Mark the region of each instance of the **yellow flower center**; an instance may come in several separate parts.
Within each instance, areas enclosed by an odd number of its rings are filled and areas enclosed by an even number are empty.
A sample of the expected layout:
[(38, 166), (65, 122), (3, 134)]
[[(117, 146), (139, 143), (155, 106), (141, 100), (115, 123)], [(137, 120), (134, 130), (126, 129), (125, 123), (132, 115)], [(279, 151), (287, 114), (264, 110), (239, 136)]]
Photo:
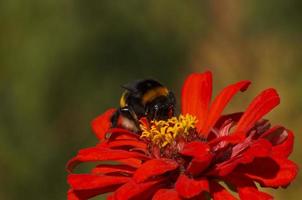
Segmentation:
[(184, 115), (180, 115), (177, 117), (173, 117), (169, 119), (166, 121), (162, 120), (156, 121), (151, 121), (150, 126), (151, 127), (147, 127), (142, 124), (140, 125), (142, 132), (141, 136), (139, 136), (143, 139), (146, 139), (150, 141), (154, 144), (159, 146), (160, 147), (164, 147), (168, 145), (168, 144), (171, 145), (176, 142), (177, 138), (186, 138), (190, 135), (190, 131), (194, 129), (197, 122), (197, 121), (196, 117), (188, 114)]

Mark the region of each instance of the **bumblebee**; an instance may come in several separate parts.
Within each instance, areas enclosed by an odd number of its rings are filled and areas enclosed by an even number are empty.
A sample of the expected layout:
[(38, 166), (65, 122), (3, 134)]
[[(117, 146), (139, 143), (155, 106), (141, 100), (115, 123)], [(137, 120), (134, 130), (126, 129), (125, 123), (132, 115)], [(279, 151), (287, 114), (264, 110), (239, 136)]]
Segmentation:
[(112, 127), (122, 127), (132, 131), (137, 132), (140, 130), (139, 125), (139, 121), (142, 117), (146, 117), (149, 121), (154, 120), (165, 120), (173, 116), (175, 111), (175, 105), (176, 103), (174, 94), (159, 82), (152, 79), (146, 79), (142, 80), (138, 80), (128, 84), (122, 86), (125, 90), (122, 95), (120, 99), (120, 106), (111, 118)]

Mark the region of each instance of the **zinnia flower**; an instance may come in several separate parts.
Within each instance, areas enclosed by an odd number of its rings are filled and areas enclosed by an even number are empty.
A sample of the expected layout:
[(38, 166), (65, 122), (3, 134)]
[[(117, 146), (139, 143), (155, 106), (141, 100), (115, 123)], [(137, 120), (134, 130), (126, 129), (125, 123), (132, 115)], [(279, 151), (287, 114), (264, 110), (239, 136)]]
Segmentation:
[[(227, 200), (239, 199), (250, 200), (259, 200), (274, 199), (271, 195), (258, 190), (257, 183), (262, 187), (287, 187), (297, 175), (298, 169), (297, 165), (288, 159), (293, 147), (294, 135), (291, 131), (281, 126), (271, 126), (269, 122), (262, 117), (279, 104), (280, 100), (276, 91), (271, 88), (265, 90), (253, 99), (245, 111), (230, 114), (222, 115), (223, 110), (234, 95), (240, 91), (245, 91), (249, 85), (250, 81), (241, 81), (226, 87), (211, 102), (212, 90), (212, 75), (210, 71), (200, 74), (191, 74), (186, 80), (183, 86), (181, 101), (181, 114), (166, 121), (149, 121), (141, 118), (141, 132), (137, 134), (121, 128), (111, 128), (110, 119), (115, 109), (110, 109), (92, 122), (92, 127), (96, 135), (100, 140), (96, 146), (80, 150), (77, 155), (68, 162), (67, 167), (70, 173), (67, 178), (70, 186), (68, 193), (68, 200), (88, 199), (101, 194), (109, 193), (107, 199), (116, 200), (124, 200), (131, 199), (146, 200), (150, 199), (157, 200), (202, 199)], [(98, 164), (87, 174), (73, 174), (73, 169), (77, 164), (83, 162), (93, 162)]]

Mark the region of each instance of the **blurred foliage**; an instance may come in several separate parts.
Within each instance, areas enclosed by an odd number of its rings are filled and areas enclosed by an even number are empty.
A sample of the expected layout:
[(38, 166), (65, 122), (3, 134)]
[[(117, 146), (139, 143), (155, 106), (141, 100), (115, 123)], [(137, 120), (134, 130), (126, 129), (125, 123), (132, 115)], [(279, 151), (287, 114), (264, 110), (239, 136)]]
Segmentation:
[[(96, 143), (96, 139), (90, 131), (90, 121), (109, 107), (116, 107), (122, 90), (119, 86), (136, 78), (153, 77), (172, 88), (178, 96), (183, 80), (188, 73), (208, 69), (214, 72), (215, 91), (227, 84), (242, 79), (250, 79), (254, 83), (250, 90), (232, 101), (227, 111), (235, 111), (245, 108), (250, 100), (262, 89), (269, 87), (277, 87), (282, 99), (282, 104), (268, 116), (273, 122), (283, 124), (296, 131), (296, 144), (292, 159), (301, 165), (302, 159), (298, 155), (302, 153), (300, 146), (302, 142), (301, 130), (302, 110), (302, 74), (301, 1), (295, 0), (290, 1), (274, 0), (267, 1), (253, 0), (243, 2), (238, 0), (212, 1), (195, 1), (165, 0), (141, 1), (137, 0), (123, 1), (105, 1), (55, 0), (33, 1), (10, 0), (0, 2), (0, 175), (0, 199), (10, 200), (15, 199), (64, 199), (67, 190), (65, 164), (79, 149)], [(295, 199), (302, 194), (302, 178), (300, 174), (293, 184), (285, 191), (281, 189), (275, 192), (277, 199)]]

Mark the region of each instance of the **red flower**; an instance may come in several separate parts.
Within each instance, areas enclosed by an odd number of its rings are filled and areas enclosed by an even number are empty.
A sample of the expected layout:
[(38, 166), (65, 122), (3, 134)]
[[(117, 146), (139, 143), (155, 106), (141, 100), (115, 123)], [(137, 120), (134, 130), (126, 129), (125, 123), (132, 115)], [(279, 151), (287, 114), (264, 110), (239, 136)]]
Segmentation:
[[(250, 83), (249, 81), (241, 81), (224, 88), (211, 103), (212, 83), (212, 75), (209, 71), (202, 74), (193, 74), (188, 77), (183, 86), (181, 104), (183, 113), (166, 121), (156, 121), (148, 122), (141, 120), (141, 134), (136, 134), (124, 129), (116, 128), (111, 128), (110, 118), (114, 110), (109, 110), (92, 122), (93, 129), (100, 141), (96, 146), (80, 150), (77, 155), (68, 162), (67, 166), (70, 173), (67, 179), (71, 188), (68, 193), (68, 200), (87, 199), (100, 194), (109, 193), (108, 199), (116, 200), (137, 199), (171, 200), (186, 199), (202, 199), (229, 200), (238, 199), (253, 200), (272, 199), (272, 196), (258, 190), (255, 183), (259, 183), (263, 187), (287, 187), (296, 176), (298, 171), (298, 166), (287, 158), (292, 153), (294, 136), (291, 131), (281, 126), (270, 127), (270, 122), (261, 118), (279, 104), (279, 97), (276, 91), (270, 88), (259, 94), (250, 104), (245, 112), (222, 115), (222, 111), (231, 99), (237, 92), (246, 90)], [(72, 173), (74, 166), (83, 162), (99, 162), (88, 174), (76, 174)], [(239, 194), (234, 197), (234, 192)], [(105, 137), (108, 133), (110, 137)]]

